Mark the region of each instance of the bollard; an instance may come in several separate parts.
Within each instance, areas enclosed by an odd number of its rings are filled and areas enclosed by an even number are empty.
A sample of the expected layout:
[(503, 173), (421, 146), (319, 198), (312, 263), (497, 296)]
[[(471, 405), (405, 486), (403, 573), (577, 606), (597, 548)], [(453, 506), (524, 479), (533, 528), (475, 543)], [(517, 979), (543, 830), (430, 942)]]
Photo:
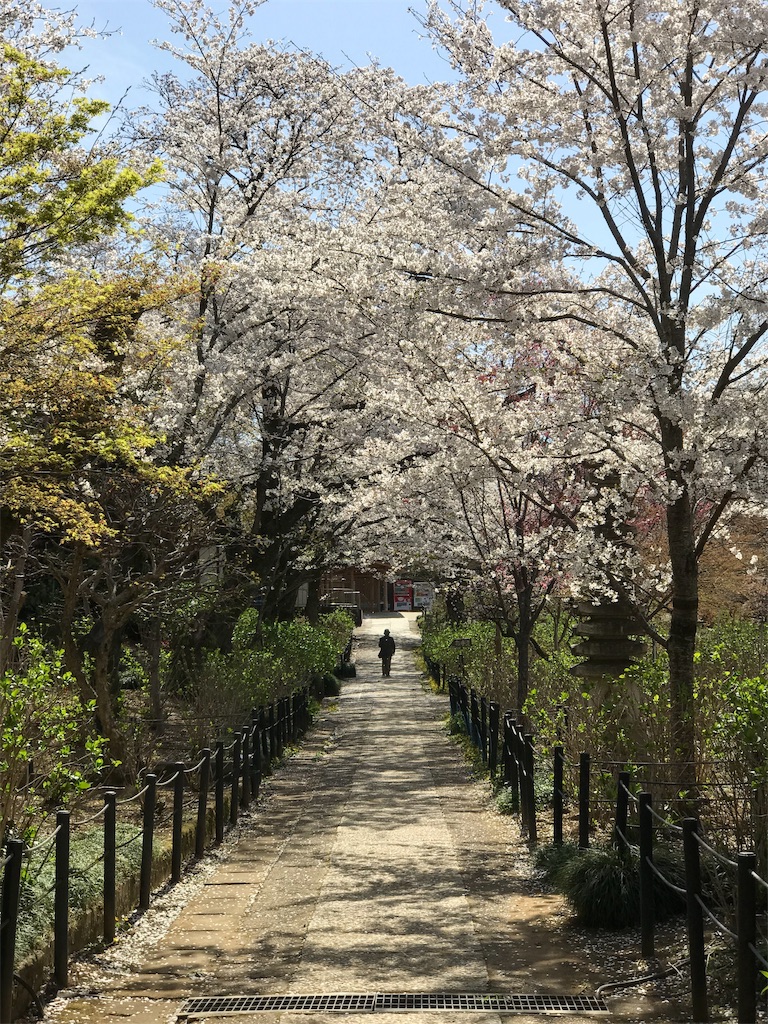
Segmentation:
[(210, 783), (211, 763), (212, 751), (208, 748), (201, 750), (202, 756), (202, 763), (200, 767), (198, 799), (195, 841), (195, 856), (198, 860), (204, 856), (207, 827), (207, 802)]
[(697, 838), (699, 827), (697, 819), (687, 818), (682, 821), (685, 870), (688, 942), (689, 946), (693, 1020), (698, 1023), (708, 1021), (706, 977), (706, 960), (703, 913), (701, 903), (701, 890), (700, 853)]
[(58, 810), (56, 816), (55, 860), (54, 915), (54, 979), (58, 987), (66, 987), (68, 982), (68, 967), (69, 945), (68, 941), (69, 925), (70, 844), (70, 813), (65, 810)]
[(153, 848), (153, 836), (156, 800), (156, 775), (150, 773), (146, 778), (146, 791), (144, 800), (143, 819), (142, 851), (140, 875), (140, 887), (139, 910), (147, 910), (150, 904)]
[(117, 795), (115, 791), (107, 791), (105, 794), (103, 864), (103, 933), (104, 943), (108, 945), (114, 942), (115, 936), (116, 912), (116, 805)]
[(639, 811), (639, 857), (641, 940), (641, 952), (644, 957), (649, 958), (655, 956), (654, 941), (655, 918), (654, 877), (652, 868), (653, 852), (653, 826), (651, 810), (652, 802), (651, 793), (641, 792), (638, 797)]

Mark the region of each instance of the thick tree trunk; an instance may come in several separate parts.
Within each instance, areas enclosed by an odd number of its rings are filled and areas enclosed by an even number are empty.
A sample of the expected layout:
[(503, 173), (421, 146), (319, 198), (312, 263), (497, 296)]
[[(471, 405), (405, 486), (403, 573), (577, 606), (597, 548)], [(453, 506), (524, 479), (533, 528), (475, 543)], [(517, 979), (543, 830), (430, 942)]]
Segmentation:
[(678, 500), (667, 507), (667, 531), (672, 574), (672, 604), (668, 648), (670, 677), (671, 729), (671, 760), (678, 763), (676, 777), (690, 792), (695, 789), (697, 779), (695, 735), (696, 731), (694, 661), (698, 620), (698, 572), (693, 524), (693, 514), (688, 494), (685, 490)]

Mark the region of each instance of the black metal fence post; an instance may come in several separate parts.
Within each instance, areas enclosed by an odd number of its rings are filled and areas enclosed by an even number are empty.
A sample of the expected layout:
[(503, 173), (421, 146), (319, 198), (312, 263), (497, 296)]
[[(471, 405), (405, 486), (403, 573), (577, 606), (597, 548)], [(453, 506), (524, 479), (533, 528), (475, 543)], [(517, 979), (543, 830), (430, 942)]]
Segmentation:
[(242, 770), (241, 805), (244, 809), (250, 805), (251, 791), (250, 739), (250, 728), (244, 727), (241, 732)]
[(655, 956), (654, 940), (655, 920), (654, 879), (652, 866), (653, 856), (653, 843), (652, 798), (649, 792), (641, 792), (638, 797), (639, 835), (639, 858), (641, 949), (642, 955), (647, 958)]
[(230, 824), (235, 825), (238, 819), (239, 791), (240, 764), (241, 746), (241, 735), (238, 733), (235, 737), (233, 746), (232, 761), (231, 795), (230, 804)]
[(579, 766), (579, 840), (578, 844), (580, 849), (585, 849), (589, 848), (590, 820), (590, 753), (581, 751)]
[(554, 748), (553, 769), (553, 845), (560, 848), (563, 844), (564, 788), (564, 749), (561, 745)]
[(469, 692), (470, 704), (470, 737), (475, 747), (480, 747), (480, 717), (479, 708), (476, 691), (471, 687)]
[(460, 713), (458, 693), (458, 682), (456, 678), (451, 676), (452, 677), (448, 677), (448, 689), (450, 709), (450, 714), (452, 718)]
[(258, 721), (258, 713), (255, 708), (251, 717), (251, 790), (254, 801), (258, 799), (260, 789), (262, 773), (261, 772), (261, 744), (260, 731)]
[(693, 1020), (698, 1023), (708, 1021), (706, 974), (706, 958), (704, 936), (704, 925), (701, 898), (702, 891), (700, 865), (700, 852), (697, 838), (699, 827), (697, 819), (687, 818), (682, 821), (686, 887), (687, 923), (691, 979)]
[(756, 917), (757, 913), (756, 890), (754, 874), (756, 867), (756, 854), (752, 852), (743, 852), (738, 854), (737, 938), (738, 1018), (739, 1024), (754, 1024), (756, 1017), (756, 997), (757, 963), (754, 951), (757, 937)]
[(614, 845), (622, 856), (628, 855), (630, 846), (627, 835), (630, 775), (627, 771), (621, 771), (618, 776), (615, 820), (613, 837)]
[(156, 804), (156, 775), (150, 773), (146, 778), (146, 792), (144, 796), (143, 819), (142, 852), (140, 876), (140, 887), (139, 910), (147, 910), (150, 904), (155, 810)]
[(269, 762), (270, 766), (277, 756), (276, 714), (274, 703), (269, 706), (268, 713), (269, 743)]
[(262, 750), (262, 763), (264, 772), (268, 774), (271, 760), (270, 756), (269, 735), (268, 720), (265, 709), (262, 705), (258, 710), (259, 720), (259, 727), (261, 736)]
[(195, 856), (198, 860), (203, 857), (205, 851), (207, 827), (207, 811), (208, 793), (210, 782), (212, 751), (208, 748), (201, 750), (202, 756), (202, 762), (200, 768), (195, 843)]
[(492, 701), (489, 705), (489, 748), (488, 761), (490, 777), (493, 780), (496, 774), (498, 763), (498, 750), (500, 709), (498, 703)]
[(525, 753), (525, 745), (521, 727), (514, 722), (512, 732), (512, 740), (513, 756), (516, 764), (519, 782), (520, 796), (520, 823), (523, 832), (528, 832), (530, 815), (529, 800), (529, 791)]
[(479, 704), (480, 715), (479, 723), (480, 750), (483, 763), (486, 764), (488, 760), (488, 737), (487, 722), (488, 714), (486, 697), (481, 696)]
[(57, 987), (66, 987), (68, 981), (69, 935), (69, 893), (70, 871), (70, 845), (71, 831), (69, 810), (58, 810), (56, 816), (55, 860), (54, 917), (54, 979)]
[(221, 845), (224, 837), (224, 799), (225, 785), (224, 768), (225, 764), (224, 751), (224, 744), (222, 740), (216, 744), (215, 758), (215, 778), (214, 801), (215, 827), (215, 845)]
[(103, 869), (103, 936), (105, 944), (111, 944), (115, 938), (116, 912), (116, 805), (117, 795), (115, 791), (107, 791), (104, 796), (105, 801), (104, 820)]
[(537, 825), (535, 801), (535, 758), (534, 737), (530, 734), (525, 734), (524, 739), (525, 765), (528, 794), (528, 834), (530, 843), (535, 845), (538, 841), (537, 834)]
[(172, 836), (171, 881), (176, 884), (181, 879), (182, 855), (183, 809), (185, 778), (185, 767), (183, 763), (177, 762), (174, 766), (175, 775), (173, 781), (173, 803)]
[(504, 716), (503, 734), (504, 738), (504, 771), (505, 783), (509, 788), (511, 792), (513, 812), (520, 813), (520, 798), (519, 775), (514, 746), (515, 741), (514, 734), (516, 724), (511, 712), (506, 712)]
[(464, 683), (459, 684), (459, 701), (462, 716), (464, 719), (467, 735), (471, 738), (472, 734), (472, 727), (469, 703), (469, 694)]
[(2, 895), (0, 914), (0, 1024), (11, 1024), (12, 1017), (14, 973), (17, 928), (18, 924), (22, 866), (24, 843), (18, 839), (10, 839), (6, 847), (6, 862), (3, 876)]

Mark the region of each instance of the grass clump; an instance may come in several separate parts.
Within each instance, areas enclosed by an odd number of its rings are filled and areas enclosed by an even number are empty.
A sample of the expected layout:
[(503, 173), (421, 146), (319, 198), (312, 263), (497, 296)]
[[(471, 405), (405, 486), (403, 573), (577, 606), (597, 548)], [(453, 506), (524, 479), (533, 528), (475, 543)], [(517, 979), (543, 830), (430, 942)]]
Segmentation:
[[(614, 929), (636, 926), (640, 920), (640, 888), (639, 855), (636, 847), (621, 851), (611, 846), (595, 846), (585, 850), (563, 846), (558, 854), (551, 854), (548, 865), (543, 853), (539, 864), (557, 887), (564, 893), (579, 922), (588, 927)], [(662, 921), (683, 911), (684, 905), (682, 898), (661, 881), (654, 877), (654, 908), (656, 919)], [(654, 862), (658, 869), (673, 885), (684, 886), (684, 870), (680, 856), (660, 847), (654, 853)]]
[(574, 843), (564, 843), (559, 846), (552, 845), (537, 847), (534, 856), (534, 865), (543, 875), (546, 880), (559, 890), (563, 888), (562, 875), (572, 861), (579, 853), (579, 847)]

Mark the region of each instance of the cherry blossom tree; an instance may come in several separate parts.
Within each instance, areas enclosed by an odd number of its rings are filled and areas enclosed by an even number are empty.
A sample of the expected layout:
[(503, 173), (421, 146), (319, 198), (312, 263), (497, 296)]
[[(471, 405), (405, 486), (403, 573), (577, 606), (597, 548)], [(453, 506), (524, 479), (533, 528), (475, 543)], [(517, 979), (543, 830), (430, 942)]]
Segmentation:
[(197, 299), (187, 308), (188, 334), (174, 361), (168, 401), (157, 400), (157, 424), (168, 436), (169, 458), (179, 464), (209, 466), (230, 483), (236, 499), (232, 520), (267, 618), (292, 611), (298, 586), (319, 572), (350, 527), (343, 496), (365, 470), (349, 462), (371, 419), (365, 406), (372, 328), (358, 289), (363, 282), (354, 248), (346, 239), (360, 218), (361, 194), (371, 177), (381, 117), (370, 97), (384, 91), (386, 75), (372, 68), (340, 73), (312, 55), (254, 42), (249, 33), (258, 16), (257, 4), (241, 4), (220, 20), (202, 3), (158, 0), (179, 40), (163, 44), (179, 61), (179, 72), (155, 78), (156, 110), (146, 113), (136, 138), (163, 159), (169, 171), (164, 220), (153, 223), (180, 266), (198, 276)]
[[(561, 451), (570, 446), (576, 459), (594, 455), (614, 464), (631, 495), (640, 479), (664, 502), (671, 583), (668, 649), (673, 713), (673, 757), (690, 763), (694, 756), (694, 655), (698, 609), (698, 560), (713, 532), (722, 527), (730, 509), (746, 503), (764, 506), (766, 305), (766, 95), (768, 16), (764, 3), (597, 1), (578, 5), (536, 0), (501, 0), (497, 3), (434, 3), (425, 22), (436, 44), (446, 49), (462, 81), (439, 119), (448, 129), (433, 156), (486, 197), (488, 210), (512, 212), (562, 254), (564, 273), (557, 282), (543, 280), (535, 298), (520, 289), (518, 302), (547, 300), (541, 323), (579, 325), (577, 340), (562, 350), (563, 380), (572, 380), (574, 399), (552, 417), (552, 437), (560, 428)], [(590, 395), (589, 416), (573, 415)]]

